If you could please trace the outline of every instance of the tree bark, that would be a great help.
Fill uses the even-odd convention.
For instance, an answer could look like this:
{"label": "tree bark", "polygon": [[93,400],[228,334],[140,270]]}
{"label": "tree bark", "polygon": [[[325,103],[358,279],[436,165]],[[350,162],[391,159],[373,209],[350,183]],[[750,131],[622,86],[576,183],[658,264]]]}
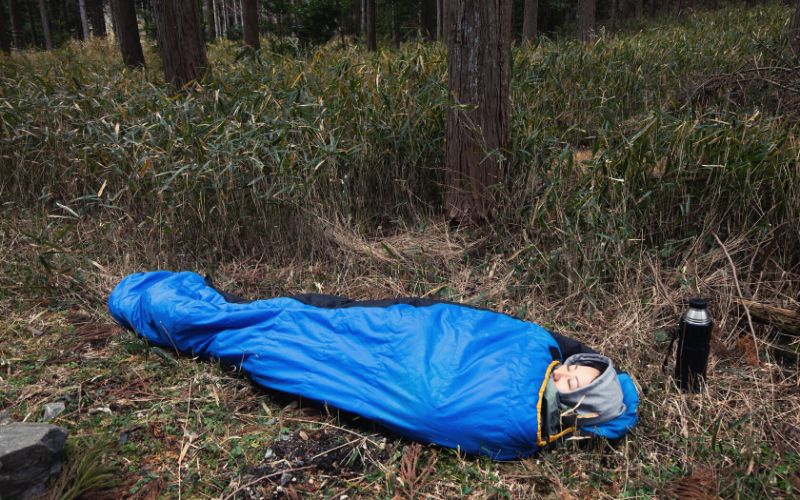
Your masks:
{"label": "tree bark", "polygon": [[800,0],[797,0],[796,5],[795,12],[793,18],[789,31],[789,39],[790,45],[796,56],[800,55]]}
{"label": "tree bark", "polygon": [[242,0],[242,6],[243,36],[245,44],[256,50],[260,49],[259,30],[258,4],[257,0]]}
{"label": "tree bark", "polygon": [[86,0],[78,0],[80,19],[82,32],[82,36],[84,41],[88,41],[90,38],[90,30],[87,12],[86,5]]}
{"label": "tree bark", "polygon": [[367,44],[367,49],[370,51],[377,51],[376,25],[376,0],[366,0]]}
{"label": "tree bark", "polygon": [[138,27],[134,2],[133,0],[111,0],[111,9],[117,38],[124,63],[131,68],[143,67],[145,64]]}
{"label": "tree bark", "polygon": [[399,47],[401,35],[399,11],[397,7],[397,0],[392,0],[391,3],[392,36],[393,43],[395,47]]}
{"label": "tree bark", "polygon": [[444,26],[444,0],[436,0],[437,14],[437,32],[436,36],[439,41],[445,41]]}
{"label": "tree bark", "polygon": [[93,36],[103,38],[107,36],[106,22],[104,10],[104,5],[102,0],[89,0],[88,8],[89,20]]}
{"label": "tree bark", "polygon": [[36,22],[34,10],[29,4],[26,4],[27,14],[28,12],[28,18],[31,30],[32,44],[35,47],[39,46],[39,42],[38,37],[36,26]]}
{"label": "tree bark", "polygon": [[358,37],[361,35],[361,8],[362,0],[353,0],[351,3],[351,10],[352,34]]}
{"label": "tree bark", "polygon": [[361,6],[361,10],[360,14],[361,14],[360,23],[361,29],[360,27],[361,36],[366,36],[367,32],[367,9],[368,11],[367,2],[369,0],[360,0]]}
{"label": "tree bark", "polygon": [[152,0],[153,11],[156,23],[158,43],[166,81],[180,88],[193,81],[200,81],[209,67],[198,14],[197,2],[189,0]]}
{"label": "tree bark", "polygon": [[53,50],[53,44],[50,27],[49,20],[49,16],[45,2],[45,0],[38,0],[38,2],[41,20],[43,26],[43,30],[46,50]]}
{"label": "tree bark", "polygon": [[213,0],[204,0],[204,9],[206,29],[206,33],[208,40],[212,40],[216,38],[216,28],[215,24],[214,11]]}
{"label": "tree bark", "polygon": [[437,6],[438,0],[423,0],[422,4],[421,23],[424,35],[427,40],[436,40],[437,38],[438,25],[437,12]]}
{"label": "tree bark", "polygon": [[523,16],[523,39],[528,42],[534,41],[537,35],[538,13],[538,0],[525,0]]}
{"label": "tree bark", "polygon": [[11,32],[14,45],[17,49],[21,49],[24,44],[24,40],[23,23],[21,15],[20,6],[18,0],[9,0],[9,12],[11,24]]}
{"label": "tree bark", "polygon": [[577,14],[577,35],[579,39],[584,42],[587,42],[593,39],[595,30],[595,14],[596,0],[579,0]]}
{"label": "tree bark", "polygon": [[493,189],[500,184],[505,166],[509,135],[509,107],[511,24],[512,0],[448,0],[446,25],[450,27],[448,37],[448,67],[449,89],[455,105],[450,108],[447,120],[444,210],[449,220],[459,222],[476,222],[489,220],[496,202]]}
{"label": "tree bark", "polygon": [[10,55],[11,49],[11,38],[9,30],[9,23],[4,3],[0,3],[0,51]]}

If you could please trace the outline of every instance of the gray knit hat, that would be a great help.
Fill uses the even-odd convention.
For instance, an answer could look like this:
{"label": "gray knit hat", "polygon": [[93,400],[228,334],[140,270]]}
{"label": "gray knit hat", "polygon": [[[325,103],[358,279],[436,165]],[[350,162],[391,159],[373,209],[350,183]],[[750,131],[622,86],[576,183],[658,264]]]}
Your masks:
{"label": "gray knit hat", "polygon": [[560,403],[570,408],[576,407],[579,427],[603,423],[613,419],[627,411],[623,399],[623,392],[612,361],[608,358],[599,354],[589,353],[582,353],[571,356],[565,360],[564,366],[577,365],[590,366],[600,370],[600,375],[589,384],[574,390],[565,392],[559,391],[558,396]]}

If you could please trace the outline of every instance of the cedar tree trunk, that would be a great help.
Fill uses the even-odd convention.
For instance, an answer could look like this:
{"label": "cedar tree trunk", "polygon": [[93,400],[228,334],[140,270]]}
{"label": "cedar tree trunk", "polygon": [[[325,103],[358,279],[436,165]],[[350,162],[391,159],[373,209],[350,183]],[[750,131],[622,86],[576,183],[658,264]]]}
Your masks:
{"label": "cedar tree trunk", "polygon": [[447,15],[448,67],[449,89],[455,105],[450,108],[447,119],[444,200],[445,215],[453,222],[476,222],[488,220],[496,202],[492,187],[498,187],[502,179],[509,136],[509,107],[511,20],[512,0],[448,0],[446,9]]}
{"label": "cedar tree trunk", "polygon": [[534,41],[537,35],[538,13],[538,0],[525,0],[524,4],[523,21],[523,40],[530,42]]}
{"label": "cedar tree trunk", "polygon": [[36,25],[35,15],[34,10],[30,5],[26,5],[28,16],[28,18],[31,30],[32,44],[35,47],[40,46],[39,42]]}
{"label": "cedar tree trunk", "polygon": [[104,10],[104,5],[102,0],[88,0],[88,8],[89,20],[91,27],[93,36],[103,38],[107,36],[106,22]]}
{"label": "cedar tree trunk", "polygon": [[38,0],[39,7],[41,20],[43,26],[43,30],[45,43],[45,48],[48,50],[53,50],[53,43],[50,28],[49,20],[49,16],[45,2],[45,0]]}
{"label": "cedar tree trunk", "polygon": [[242,10],[243,32],[243,36],[245,44],[256,50],[260,49],[259,32],[258,0],[242,0]]}
{"label": "cedar tree trunk", "polygon": [[9,54],[11,50],[11,37],[9,31],[9,24],[7,15],[3,3],[0,3],[0,51]]}
{"label": "cedar tree trunk", "polygon": [[86,0],[78,0],[79,12],[81,25],[82,35],[84,41],[88,41],[90,38],[90,30],[88,16],[86,6]]}
{"label": "cedar tree trunk", "polygon": [[353,0],[351,6],[351,15],[353,26],[353,34],[357,37],[361,37],[361,8],[362,0]]}
{"label": "cedar tree trunk", "polygon": [[18,0],[9,0],[9,10],[11,25],[11,32],[15,48],[21,49],[24,45],[23,28],[23,23],[21,15],[20,6]]}
{"label": "cedar tree trunk", "polygon": [[436,0],[437,16],[437,32],[436,36],[439,41],[445,41],[444,26],[444,0]]}
{"label": "cedar tree trunk", "polygon": [[133,0],[111,0],[111,8],[114,25],[123,60],[126,65],[131,68],[142,67],[145,65],[136,16],[135,6]]}
{"label": "cedar tree trunk", "polygon": [[205,10],[206,33],[209,40],[212,40],[216,38],[216,30],[215,21],[213,0],[204,0]]}
{"label": "cedar tree trunk", "polygon": [[800,0],[797,0],[797,4],[791,25],[789,31],[789,39],[790,45],[796,56],[800,55]]}
{"label": "cedar tree trunk", "polygon": [[152,5],[157,31],[157,38],[166,81],[180,88],[192,81],[200,81],[208,68],[208,62],[198,14],[197,3],[192,0],[152,0]]}
{"label": "cedar tree trunk", "polygon": [[427,40],[437,40],[437,4],[438,0],[423,0],[422,4],[421,21],[424,35]]}
{"label": "cedar tree trunk", "polygon": [[577,8],[577,35],[579,39],[584,42],[588,42],[594,37],[595,25],[595,12],[596,0],[579,0]]}
{"label": "cedar tree trunk", "polygon": [[395,47],[399,47],[401,35],[400,24],[399,11],[397,7],[397,0],[392,0],[391,5],[392,32],[392,37],[393,43]]}
{"label": "cedar tree trunk", "polygon": [[366,0],[366,4],[367,44],[368,51],[377,51],[376,26],[376,0]]}

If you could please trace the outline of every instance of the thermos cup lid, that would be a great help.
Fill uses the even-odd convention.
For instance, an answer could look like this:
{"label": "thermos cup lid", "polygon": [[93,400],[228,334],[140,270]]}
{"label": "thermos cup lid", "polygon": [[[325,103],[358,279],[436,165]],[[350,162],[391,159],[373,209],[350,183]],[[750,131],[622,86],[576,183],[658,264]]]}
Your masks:
{"label": "thermos cup lid", "polygon": [[691,308],[698,309],[706,309],[707,305],[707,303],[705,299],[701,298],[693,298],[689,300],[689,305]]}

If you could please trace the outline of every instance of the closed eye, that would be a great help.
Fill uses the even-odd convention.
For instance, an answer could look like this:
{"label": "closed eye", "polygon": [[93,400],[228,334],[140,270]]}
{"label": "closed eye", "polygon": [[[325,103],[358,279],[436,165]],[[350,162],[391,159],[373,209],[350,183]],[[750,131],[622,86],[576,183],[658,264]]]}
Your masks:
{"label": "closed eye", "polygon": [[568,385],[570,389],[570,390],[574,390],[578,388],[579,386],[579,384],[576,378],[572,378],[568,379]]}

